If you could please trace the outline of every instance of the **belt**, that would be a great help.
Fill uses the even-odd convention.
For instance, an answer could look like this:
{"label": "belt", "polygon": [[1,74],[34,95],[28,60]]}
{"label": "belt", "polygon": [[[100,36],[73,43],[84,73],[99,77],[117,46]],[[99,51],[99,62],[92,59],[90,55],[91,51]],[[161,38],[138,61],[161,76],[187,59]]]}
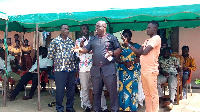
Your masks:
{"label": "belt", "polygon": [[101,67],[102,66],[111,64],[113,62],[109,63],[111,62],[107,63],[99,62],[98,64],[94,64],[94,63],[91,65],[96,66],[100,66]]}

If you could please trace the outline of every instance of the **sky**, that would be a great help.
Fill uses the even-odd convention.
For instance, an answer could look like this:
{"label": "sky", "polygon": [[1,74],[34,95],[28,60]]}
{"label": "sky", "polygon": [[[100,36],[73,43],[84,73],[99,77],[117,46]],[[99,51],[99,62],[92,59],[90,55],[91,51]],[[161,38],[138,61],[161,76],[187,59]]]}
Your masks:
{"label": "sky", "polygon": [[140,8],[157,7],[170,6],[183,5],[200,4],[200,0],[98,0],[100,1],[94,0],[0,0],[0,11],[1,11],[9,15],[21,15],[25,14],[44,13],[57,13],[72,12],[91,11],[107,10],[112,9],[133,9]]}

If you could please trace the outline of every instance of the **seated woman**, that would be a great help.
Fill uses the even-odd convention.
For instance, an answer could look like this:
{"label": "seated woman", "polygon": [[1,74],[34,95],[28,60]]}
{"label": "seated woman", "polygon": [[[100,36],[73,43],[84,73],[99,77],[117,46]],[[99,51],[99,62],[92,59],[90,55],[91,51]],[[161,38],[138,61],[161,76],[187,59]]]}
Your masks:
{"label": "seated woman", "polygon": [[19,64],[20,58],[21,49],[20,46],[20,41],[18,40],[16,40],[16,46],[14,46],[11,50],[12,55],[15,56],[16,60],[17,58],[17,60]]}
{"label": "seated woman", "polygon": [[29,41],[26,39],[25,38],[24,43],[25,43],[23,47],[22,48],[22,70],[25,71],[30,69],[32,65],[32,59],[30,55],[31,51],[31,46],[29,45],[28,44]]}
{"label": "seated woman", "polygon": [[[140,77],[140,69],[139,56],[136,55],[129,47],[124,44],[122,46],[122,51],[120,56],[115,56],[117,57],[116,62],[117,60],[119,71],[119,109],[125,111],[137,111],[138,105],[138,84]],[[129,43],[131,43],[131,45],[139,49],[141,45],[130,42],[131,40],[132,34],[130,30],[129,29],[125,29],[122,34],[123,34],[124,37],[128,39]]]}

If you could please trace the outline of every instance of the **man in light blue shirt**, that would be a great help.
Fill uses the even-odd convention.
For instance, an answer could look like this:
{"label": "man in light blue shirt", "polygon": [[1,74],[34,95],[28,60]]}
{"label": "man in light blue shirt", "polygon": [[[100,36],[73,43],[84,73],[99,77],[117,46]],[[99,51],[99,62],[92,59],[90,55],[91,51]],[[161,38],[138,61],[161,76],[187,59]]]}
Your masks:
{"label": "man in light blue shirt", "polygon": [[[32,80],[32,85],[31,89],[29,93],[29,96],[24,97],[23,100],[33,99],[32,98],[33,96],[36,89],[37,89],[38,81],[38,77],[36,72],[34,71],[37,70],[37,60],[35,63],[27,73],[22,76],[19,82],[16,86],[14,90],[12,91],[9,99],[10,101],[14,101],[16,97],[19,93],[21,89],[25,85],[31,80]],[[50,70],[53,65],[53,61],[45,57],[47,57],[47,48],[43,47],[40,47],[39,52],[39,63],[41,70],[45,70],[46,71]]]}

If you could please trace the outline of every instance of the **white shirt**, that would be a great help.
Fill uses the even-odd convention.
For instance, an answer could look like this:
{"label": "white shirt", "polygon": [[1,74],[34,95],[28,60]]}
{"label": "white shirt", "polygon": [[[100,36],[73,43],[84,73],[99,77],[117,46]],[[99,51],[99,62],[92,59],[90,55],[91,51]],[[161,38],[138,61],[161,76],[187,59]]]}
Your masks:
{"label": "white shirt", "polygon": [[[10,55],[8,55],[7,58],[7,70],[8,72],[12,71],[11,67],[10,62],[15,59],[15,57]],[[5,70],[4,66],[5,62],[4,59],[3,60],[0,56],[0,69],[1,69]]]}
{"label": "white shirt", "polygon": [[[78,56],[80,60],[79,65],[79,72],[85,72],[90,71],[90,70],[92,66],[92,53],[91,52],[89,53],[84,54],[80,53],[78,54],[77,52],[77,58]],[[76,40],[76,45],[77,43],[80,47],[80,42],[85,38],[83,35],[83,37]],[[88,44],[89,40],[86,39],[85,43],[84,41],[84,46],[86,46]],[[90,36],[89,39],[91,38]]]}
{"label": "white shirt", "polygon": [[[40,55],[39,58],[39,64],[40,68],[47,68],[47,66],[51,66],[52,68],[53,64],[53,61],[49,59],[46,57],[47,58],[42,58],[42,55]],[[37,59],[34,65],[33,65],[29,71],[30,72],[32,72],[36,70],[37,68]]]}

